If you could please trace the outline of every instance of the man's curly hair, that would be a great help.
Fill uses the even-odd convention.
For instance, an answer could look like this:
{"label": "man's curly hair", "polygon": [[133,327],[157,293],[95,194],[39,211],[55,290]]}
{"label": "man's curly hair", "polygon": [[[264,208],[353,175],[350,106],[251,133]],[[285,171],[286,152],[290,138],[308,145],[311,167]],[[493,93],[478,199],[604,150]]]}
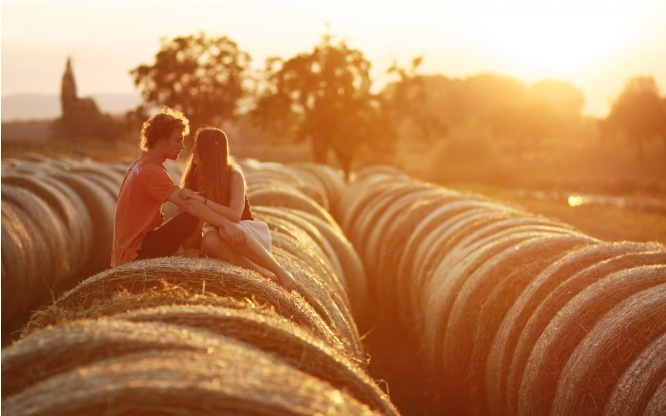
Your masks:
{"label": "man's curly hair", "polygon": [[175,128],[182,129],[184,137],[189,134],[189,121],[182,112],[172,109],[165,105],[159,113],[155,114],[143,123],[141,133],[141,140],[140,145],[143,150],[147,150],[153,147],[157,141],[168,138]]}

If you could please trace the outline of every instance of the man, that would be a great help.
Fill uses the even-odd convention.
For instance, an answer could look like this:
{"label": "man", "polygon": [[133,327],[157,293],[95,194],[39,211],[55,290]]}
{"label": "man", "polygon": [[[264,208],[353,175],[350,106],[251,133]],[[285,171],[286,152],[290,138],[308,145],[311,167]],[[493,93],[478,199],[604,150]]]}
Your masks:
{"label": "man", "polygon": [[[136,260],[173,255],[187,239],[193,235],[201,220],[219,227],[233,244],[244,245],[246,237],[245,233],[235,224],[210,209],[202,202],[191,196],[195,193],[188,189],[180,189],[171,178],[163,164],[167,159],[176,160],[184,147],[183,142],[184,138],[189,132],[189,121],[181,112],[166,107],[143,123],[141,134],[141,156],[131,164],[122,182],[116,206],[111,266],[115,267]],[[162,205],[167,201],[171,202],[184,211],[165,223],[162,212]]]}

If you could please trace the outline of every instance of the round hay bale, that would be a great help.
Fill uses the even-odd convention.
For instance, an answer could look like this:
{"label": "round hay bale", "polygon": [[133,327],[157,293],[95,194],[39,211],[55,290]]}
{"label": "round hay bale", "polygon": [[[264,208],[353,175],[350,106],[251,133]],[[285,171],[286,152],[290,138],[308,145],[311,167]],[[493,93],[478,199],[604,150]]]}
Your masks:
{"label": "round hay bale", "polygon": [[296,162],[288,165],[298,173],[300,177],[307,173],[307,179],[314,182],[315,177],[319,188],[324,190],[329,202],[328,210],[332,214],[334,218],[338,218],[336,210],[339,204],[340,197],[346,186],[344,174],[340,169],[336,169],[328,165],[309,162]]}
{"label": "round hay bale", "polygon": [[404,279],[410,279],[400,284],[406,288],[404,294],[398,298],[398,306],[402,322],[416,323],[415,312],[418,308],[418,300],[423,292],[423,286],[438,263],[448,254],[459,239],[470,234],[464,225],[468,218],[480,212],[480,218],[487,222],[501,211],[493,209],[487,209],[485,201],[479,205],[479,200],[472,203],[479,208],[472,208],[469,201],[459,201],[457,193],[441,197],[441,204],[428,212],[423,217],[417,224],[413,226],[397,267],[397,275]]}
{"label": "round hay bale", "polygon": [[93,244],[90,257],[85,261],[81,272],[85,277],[109,267],[113,240],[115,205],[115,198],[110,196],[108,192],[94,182],[80,175],[73,173],[63,172],[53,175],[54,178],[66,184],[76,191],[84,202],[92,221]]}
{"label": "round hay bale", "polygon": [[[666,269],[666,265],[660,268],[656,266],[643,268],[641,272],[659,274],[663,283],[634,294],[618,304],[601,318],[578,345],[566,363],[559,380],[552,410],[554,414],[597,414],[604,411],[614,388],[624,372],[632,365],[641,352],[662,335],[666,334]],[[622,413],[626,415],[642,415],[643,411],[635,413]],[[649,398],[652,394],[645,392]]]}
{"label": "round hay bale", "polygon": [[287,209],[285,210],[304,219],[309,223],[315,226],[316,228],[330,244],[333,250],[343,272],[346,291],[350,300],[354,313],[358,316],[362,313],[367,304],[367,281],[363,264],[358,254],[343,232],[338,226],[334,226],[304,211]]}
{"label": "round hay bale", "polygon": [[[610,416],[641,415],[651,414],[646,410],[650,403],[650,399],[656,396],[661,385],[663,387],[666,382],[666,331],[652,341],[633,361],[617,382],[613,391],[604,408],[604,414]],[[663,402],[662,409],[666,411],[666,407]]]}
{"label": "round hay bale", "polygon": [[[19,174],[11,174],[2,176],[2,184],[18,186],[31,192],[47,203],[52,210],[59,215],[69,232],[69,245],[74,256],[71,263],[72,275],[77,277],[91,251],[93,238],[92,220],[84,202],[79,195],[69,186],[50,176]],[[69,280],[63,287],[67,288],[72,287]]]}
{"label": "round hay bale", "polygon": [[[213,259],[170,257],[137,261],[103,271],[85,280],[71,290],[63,294],[50,308],[76,310],[88,309],[101,300],[110,298],[120,292],[141,293],[158,289],[163,286],[163,282],[185,288],[194,293],[211,293],[238,299],[251,298],[260,303],[272,306],[281,314],[316,334],[325,334],[325,339],[336,339],[337,343],[330,342],[335,348],[347,349],[349,355],[363,359],[363,354],[359,352],[359,341],[352,336],[347,316],[335,306],[336,298],[330,294],[313,306],[301,296],[294,293],[289,293],[280,286],[246,269]],[[49,324],[53,314],[43,313],[34,314],[29,324],[31,328],[42,327]],[[299,275],[304,264],[292,258],[295,267],[285,261],[289,269],[295,271],[295,277],[299,283],[307,278]],[[305,291],[305,296],[312,296],[311,291]],[[278,251],[278,256],[284,255]],[[277,260],[285,260],[281,257]]]}
{"label": "round hay bale", "polygon": [[33,279],[37,274],[33,246],[33,241],[30,233],[31,229],[26,227],[27,222],[20,219],[21,212],[19,208],[6,201],[2,201],[1,215],[3,219],[0,223],[2,233],[1,240],[2,273],[1,278],[2,304],[2,323],[3,333],[6,328],[14,327],[21,317],[27,310],[31,297],[30,290],[34,285]]}
{"label": "round hay bale", "polygon": [[507,397],[507,387],[510,370],[520,335],[533,313],[550,293],[554,291],[561,282],[565,281],[575,274],[595,264],[613,257],[632,252],[654,251],[655,246],[651,244],[627,242],[614,243],[610,242],[600,242],[592,245],[588,245],[572,250],[565,256],[555,261],[528,284],[507,313],[496,336],[489,354],[485,384],[490,408],[515,412],[515,405],[510,407]]}
{"label": "round hay bale", "polygon": [[[519,226],[495,233],[467,244],[460,244],[439,264],[423,287],[424,291],[422,297],[424,301],[419,312],[419,318],[425,323],[423,331],[423,342],[427,356],[431,358],[433,371],[440,371],[442,362],[441,351],[441,340],[445,339],[447,323],[449,319],[450,312],[461,288],[469,276],[497,253],[501,251],[538,236],[558,232],[557,228],[549,227]],[[445,385],[445,390],[451,387]]]}
{"label": "round hay bale", "polygon": [[124,178],[124,174],[113,169],[110,169],[107,164],[97,163],[91,163],[87,164],[82,164],[71,169],[70,172],[80,174],[96,184],[109,193],[113,200],[117,200],[120,187]]}
{"label": "round hay bale", "polygon": [[563,369],[579,344],[602,318],[609,311],[624,300],[641,291],[666,283],[666,264],[657,266],[641,266],[618,271],[588,286],[574,297],[560,310],[545,329],[534,346],[525,367],[518,396],[518,414],[545,414],[553,409],[557,388]]}
{"label": "round hay bale", "polygon": [[497,252],[466,278],[456,296],[450,312],[444,338],[442,342],[442,377],[447,385],[457,385],[451,404],[453,408],[472,410],[473,414],[488,414],[490,409],[485,399],[485,367],[494,337],[503,318],[525,286],[550,264],[578,247],[595,243],[594,239],[581,235],[568,235],[544,233]]}
{"label": "round hay bale", "polygon": [[405,294],[400,300],[401,310],[405,312],[404,319],[410,322],[416,321],[417,312],[424,293],[426,284],[430,281],[433,272],[460,241],[473,241],[478,235],[483,235],[486,228],[499,228],[498,223],[508,225],[510,219],[517,218],[517,214],[510,211],[502,211],[485,207],[459,211],[460,205],[452,203],[446,205],[458,205],[457,214],[448,216],[438,209],[435,217],[442,221],[429,227],[419,228],[415,234],[416,240],[411,238],[405,251],[411,255],[404,255],[405,260],[399,265],[402,275],[410,276],[410,281]]}
{"label": "round hay bale", "polygon": [[365,200],[364,207],[356,215],[353,223],[349,223],[350,227],[345,229],[346,234],[357,250],[362,259],[368,259],[368,253],[371,248],[369,245],[369,235],[376,226],[377,222],[384,216],[386,211],[398,197],[420,190],[416,184],[399,184],[391,183],[384,187],[382,192],[375,193],[373,198],[369,198]]}
{"label": "round hay bale", "polygon": [[643,414],[645,416],[660,416],[666,414],[666,378],[659,386],[657,390],[653,396],[649,400]]}
{"label": "round hay bale", "polygon": [[[399,269],[403,258],[414,254],[406,248],[413,231],[427,214],[438,208],[450,195],[437,188],[427,187],[400,199],[410,201],[404,205],[397,203],[391,206],[376,225],[370,237],[376,241],[369,246],[375,246],[375,250],[370,252],[370,256],[375,259],[374,264],[370,259],[370,265],[366,262],[366,267],[374,273],[372,277],[375,281],[377,299],[381,304],[381,309],[390,313],[397,312],[397,322],[404,322],[410,312],[406,313],[399,308],[405,304],[404,297],[408,296],[413,283],[412,276],[399,273]],[[390,316],[391,320],[396,319]]]}
{"label": "round hay bale", "polygon": [[387,397],[367,375],[365,364],[352,361],[305,330],[279,315],[256,314],[253,310],[212,308],[190,305],[182,305],[136,310],[129,313],[116,315],[115,319],[125,319],[135,322],[159,322],[171,325],[179,325],[209,331],[235,339],[251,345],[260,350],[276,356],[293,367],[312,375],[330,384],[336,388],[345,390],[359,401],[388,414],[395,412]]}
{"label": "round hay bale", "polygon": [[[91,306],[83,309],[54,305],[44,308],[33,313],[32,318],[23,328],[20,336],[24,337],[35,331],[50,325],[56,325],[62,322],[85,319],[95,319],[130,312],[138,309],[164,306],[187,305],[243,309],[252,309],[254,313],[265,313],[272,314],[276,313],[270,305],[260,304],[249,298],[237,299],[199,291],[193,292],[184,288],[162,281],[158,287],[141,293],[131,293],[124,291],[119,292],[107,297],[95,300]],[[327,338],[329,334],[322,332],[316,335],[332,345],[335,345],[336,340]]]}
{"label": "round hay bale", "polygon": [[283,257],[283,252],[277,249],[275,255],[281,263],[286,265],[299,282],[299,292],[303,297],[335,332],[340,335],[348,350],[350,355],[363,359],[364,353],[359,334],[353,316],[348,298],[340,282],[330,272],[326,273],[313,268],[312,262],[306,262],[299,258],[291,257]]}
{"label": "round hay bale", "polygon": [[257,206],[262,205],[276,207],[283,207],[302,210],[319,217],[323,220],[335,225],[336,223],[331,214],[314,200],[296,189],[284,187],[271,186],[269,187],[258,187],[249,189],[248,196],[250,202],[252,206]]}
{"label": "round hay bale", "polygon": [[[270,214],[273,219],[280,218],[303,231],[308,235],[319,250],[319,254],[327,263],[329,267],[341,281],[346,288],[346,283],[344,274],[339,260],[329,241],[324,237],[317,227],[303,217],[295,214],[302,211],[293,209],[258,206],[253,208],[253,213],[258,214],[262,213]],[[255,215],[259,220],[261,215]],[[321,221],[318,217],[310,216],[316,218]]]}
{"label": "round hay bale", "polygon": [[35,240],[36,258],[39,264],[44,268],[40,270],[41,279],[52,291],[57,283],[71,276],[72,272],[73,255],[72,248],[69,244],[69,233],[61,219],[41,198],[29,191],[14,185],[6,185],[2,187],[2,200],[12,202],[22,210],[22,215],[30,218],[36,226],[36,233],[31,236]]}
{"label": "round hay bale", "polygon": [[327,383],[289,366],[276,359],[233,340],[228,340],[225,346],[213,349],[209,354],[190,351],[156,351],[131,354],[80,367],[45,380],[3,401],[3,410],[13,415],[62,415],[103,414],[120,410],[133,414],[154,414],[188,416],[207,414],[232,414],[265,415],[283,414],[304,415],[322,414],[337,415],[367,415],[378,414],[343,391],[334,388]]}
{"label": "round hay bale", "polygon": [[181,349],[193,350],[205,353],[211,348],[219,346],[220,337],[215,334],[194,330],[184,330],[180,327],[156,323],[134,322],[108,318],[108,319],[68,321],[36,331],[18,341],[9,347],[3,349],[2,360],[3,408],[5,398],[17,394],[35,384],[54,376],[95,362],[118,357],[135,352]]}
{"label": "round hay bale", "polygon": [[348,184],[341,196],[339,204],[336,210],[339,216],[338,221],[348,237],[353,243],[352,234],[352,226],[356,224],[358,220],[359,213],[364,211],[367,206],[372,206],[372,202],[375,198],[380,197],[385,194],[385,187],[403,183],[408,183],[408,177],[404,175],[399,177],[392,175],[383,176],[381,175],[362,175],[362,179],[357,179]]}

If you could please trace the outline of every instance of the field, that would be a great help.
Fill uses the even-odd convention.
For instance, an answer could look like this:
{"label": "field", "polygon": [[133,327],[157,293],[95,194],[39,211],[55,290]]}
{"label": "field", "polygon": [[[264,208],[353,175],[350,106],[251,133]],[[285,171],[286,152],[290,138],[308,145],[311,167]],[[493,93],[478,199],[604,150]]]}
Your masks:
{"label": "field", "polygon": [[[607,241],[656,241],[666,245],[666,151],[656,142],[646,158],[641,160],[625,145],[601,146],[597,143],[587,143],[581,146],[560,147],[550,144],[528,151],[490,151],[486,148],[453,149],[443,144],[429,146],[409,145],[409,152],[400,152],[399,168],[413,177],[457,190],[480,195],[570,224],[590,236]],[[394,402],[404,415],[438,415],[439,398],[436,388],[430,389],[420,357],[422,352],[412,349],[416,343],[412,332],[395,324],[396,317],[388,314],[361,328],[364,344],[370,357],[370,373],[390,394]],[[29,152],[49,154],[78,152],[96,160],[105,161],[131,158],[137,151],[134,143],[120,144],[111,149],[101,144],[91,144],[83,148],[63,143],[57,144],[34,141],[2,142],[2,157],[6,158]],[[235,145],[236,156],[287,163],[307,159],[307,149],[285,145],[272,147]]]}

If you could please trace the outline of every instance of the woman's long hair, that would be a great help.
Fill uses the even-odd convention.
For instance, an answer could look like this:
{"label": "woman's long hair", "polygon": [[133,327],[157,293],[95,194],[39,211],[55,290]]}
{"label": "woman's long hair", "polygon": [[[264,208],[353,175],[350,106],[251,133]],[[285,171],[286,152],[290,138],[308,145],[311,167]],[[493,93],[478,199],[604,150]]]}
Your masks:
{"label": "woman's long hair", "polygon": [[[193,152],[189,159],[181,181],[182,187],[191,189],[218,203],[228,206],[230,198],[230,175],[233,168],[240,170],[240,166],[230,159],[227,135],[221,130],[215,127],[205,126],[198,129],[195,136]],[[193,161],[195,150],[199,156],[199,161],[196,165]]]}

